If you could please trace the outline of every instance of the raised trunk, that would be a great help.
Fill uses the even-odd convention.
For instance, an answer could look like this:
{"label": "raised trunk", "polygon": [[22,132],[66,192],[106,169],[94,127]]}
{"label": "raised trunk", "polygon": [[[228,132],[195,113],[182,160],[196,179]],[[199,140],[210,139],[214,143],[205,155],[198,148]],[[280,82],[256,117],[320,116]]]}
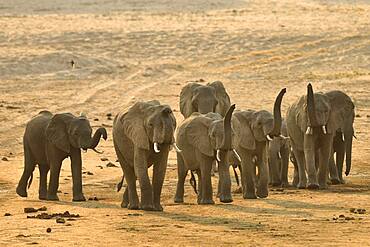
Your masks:
{"label": "raised trunk", "polygon": [[101,127],[102,128],[97,129],[93,136],[91,140],[91,144],[89,148],[91,149],[95,149],[99,142],[102,136],[105,141],[107,138],[107,134],[106,129]]}
{"label": "raised trunk", "polygon": [[314,99],[314,95],[312,85],[309,83],[307,87],[307,109],[309,121],[310,122],[309,127],[314,127],[318,126],[316,118],[315,104]]}
{"label": "raised trunk", "polygon": [[345,173],[347,177],[348,176],[350,172],[351,168],[351,164],[352,150],[353,132],[353,128],[351,128],[351,131],[348,131],[344,133],[345,146],[346,154],[346,169]]}
{"label": "raised trunk", "polygon": [[279,136],[281,131],[282,120],[281,113],[281,105],[283,97],[286,92],[286,88],[283,88],[280,92],[276,98],[274,105],[273,114],[274,118],[274,122],[272,131],[271,131],[270,135],[275,136]]}
{"label": "raised trunk", "polygon": [[222,145],[222,149],[225,150],[231,150],[232,146],[231,144],[232,144],[231,126],[231,122],[232,114],[235,108],[235,104],[234,104],[232,105],[231,105],[226,114],[224,118],[224,137]]}

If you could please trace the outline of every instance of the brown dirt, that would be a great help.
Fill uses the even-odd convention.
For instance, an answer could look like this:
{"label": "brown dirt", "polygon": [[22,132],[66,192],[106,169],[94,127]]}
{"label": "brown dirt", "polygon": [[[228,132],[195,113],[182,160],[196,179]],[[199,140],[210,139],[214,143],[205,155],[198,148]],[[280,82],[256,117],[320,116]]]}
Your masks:
{"label": "brown dirt", "polygon": [[[43,246],[73,245],[116,246],[120,245],[161,246],[167,245],[194,246],[219,245],[262,246],[321,246],[326,245],[361,246],[370,245],[370,219],[368,215],[370,208],[369,131],[370,111],[370,6],[368,1],[295,1],[291,0],[271,1],[208,1],[109,1],[77,0],[50,1],[42,0],[36,2],[14,0],[0,3],[0,158],[7,157],[8,161],[0,159],[0,245],[19,246],[38,243]],[[234,195],[234,203],[200,206],[195,204],[195,195],[188,183],[186,187],[186,204],[178,205],[173,203],[176,180],[176,156],[171,152],[162,198],[165,208],[163,213],[132,211],[119,208],[122,193],[115,193],[115,184],[120,182],[121,168],[109,167],[100,158],[105,157],[114,163],[116,159],[112,145],[111,128],[107,126],[110,138],[98,147],[105,152],[101,155],[90,152],[83,154],[84,171],[90,171],[94,175],[84,175],[84,191],[87,198],[96,196],[99,200],[80,203],[71,203],[71,174],[69,164],[65,164],[61,173],[60,202],[37,201],[38,171],[26,200],[15,195],[15,187],[23,169],[22,136],[26,121],[43,109],[59,112],[87,113],[94,127],[113,124],[105,115],[123,110],[139,99],[157,99],[172,106],[180,123],[183,119],[178,112],[179,92],[186,81],[202,78],[207,81],[222,80],[238,109],[271,109],[275,96],[281,87],[288,87],[283,103],[283,109],[305,92],[305,84],[312,81],[315,90],[341,89],[354,99],[358,116],[355,121],[357,139],[354,143],[353,170],[345,185],[332,186],[327,191],[288,190],[271,192],[267,199],[243,200],[239,194]],[[24,208],[46,206],[49,214],[68,211],[82,217],[59,225],[55,220],[27,219]],[[350,213],[350,208],[365,208],[368,212],[362,215]],[[352,220],[332,219],[342,214],[356,219]],[[72,70],[69,62],[73,59],[77,67]],[[45,232],[49,226],[52,232]]]}

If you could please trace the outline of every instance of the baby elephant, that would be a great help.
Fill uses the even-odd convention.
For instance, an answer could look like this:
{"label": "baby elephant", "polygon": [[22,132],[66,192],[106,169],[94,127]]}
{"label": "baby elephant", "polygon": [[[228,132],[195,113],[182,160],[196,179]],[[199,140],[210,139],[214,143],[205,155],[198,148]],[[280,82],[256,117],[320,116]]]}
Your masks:
{"label": "baby elephant", "polygon": [[[84,115],[77,117],[69,113],[56,114],[54,115],[48,111],[41,111],[38,115],[33,118],[27,123],[25,133],[23,138],[24,152],[24,170],[16,190],[17,194],[22,197],[27,197],[27,182],[29,182],[28,187],[31,185],[33,174],[36,164],[38,164],[40,174],[39,199],[58,200],[57,192],[59,184],[59,178],[62,162],[66,157],[71,157],[71,164],[73,183],[73,201],[86,201],[82,191],[82,171],[81,148],[84,150],[91,149],[97,152],[94,148],[98,145],[101,135],[106,141],[107,137],[107,131],[103,128],[97,129],[93,137],[91,137],[92,129],[88,120]],[[50,177],[49,186],[47,190],[47,174],[50,168]]]}

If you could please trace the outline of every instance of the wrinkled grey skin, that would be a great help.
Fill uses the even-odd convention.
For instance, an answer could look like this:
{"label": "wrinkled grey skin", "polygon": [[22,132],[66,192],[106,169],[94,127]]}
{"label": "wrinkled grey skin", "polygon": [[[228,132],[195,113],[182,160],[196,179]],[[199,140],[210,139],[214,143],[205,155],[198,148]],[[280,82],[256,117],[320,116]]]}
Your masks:
{"label": "wrinkled grey skin", "polygon": [[[241,167],[241,177],[243,196],[244,199],[256,199],[257,197],[264,198],[268,196],[269,169],[268,167],[267,154],[268,136],[272,138],[280,136],[281,124],[281,101],[287,89],[283,89],[276,98],[274,106],[274,116],[269,112],[264,110],[258,111],[251,110],[236,112],[234,113],[234,117],[238,120],[240,124],[235,124],[236,135],[239,139],[238,145],[236,148],[241,158],[241,164],[235,159],[233,163]],[[258,177],[256,174],[256,165],[258,168]]]}
{"label": "wrinkled grey skin", "polygon": [[[124,173],[127,186],[123,196],[121,207],[131,209],[138,209],[159,211],[163,211],[160,199],[163,183],[166,171],[169,151],[171,146],[174,142],[174,133],[176,126],[176,121],[171,109],[168,105],[163,105],[158,101],[150,101],[146,102],[139,102],[135,104],[127,111],[120,113],[115,117],[113,125],[113,139],[115,151]],[[141,202],[139,202],[136,186],[136,179],[139,180],[141,195]],[[148,168],[153,165],[153,176],[151,184],[148,174]],[[154,151],[155,142],[158,144],[159,152]]]}
{"label": "wrinkled grey skin", "polygon": [[[27,197],[27,182],[31,183],[33,174],[36,164],[38,164],[40,174],[39,195],[39,199],[58,200],[57,192],[59,184],[59,177],[62,161],[66,158],[70,156],[73,182],[73,201],[86,201],[82,191],[82,177],[81,173],[82,169],[81,150],[94,149],[98,144],[101,136],[107,140],[107,131],[103,128],[99,128],[91,138],[92,129],[88,120],[85,116],[76,117],[69,113],[56,114],[54,115],[48,111],[42,111],[27,123],[25,133],[23,138],[24,150],[24,170],[16,190],[17,194],[23,197]],[[50,168],[50,177],[49,186],[47,190],[47,175]]]}
{"label": "wrinkled grey skin", "polygon": [[[347,177],[350,172],[351,167],[352,147],[352,143],[354,134],[354,130],[353,126],[355,115],[354,104],[351,99],[348,95],[341,91],[336,90],[325,93],[325,95],[329,97],[331,103],[331,107],[338,127],[336,130],[335,135],[333,141],[333,154],[330,159],[329,166],[331,184],[344,183],[344,180],[342,175],[343,169],[344,157],[346,160],[346,169],[345,173]],[[335,160],[334,159],[334,154],[336,155]]]}
{"label": "wrinkled grey skin", "polygon": [[[301,97],[289,107],[286,118],[291,147],[298,166],[298,188],[319,189],[323,189],[327,188],[327,177],[330,157],[332,153],[333,136],[338,128],[334,113],[328,96],[322,93],[314,93],[310,83],[307,87],[307,95]],[[315,157],[317,158],[318,166],[318,172],[315,163]],[[308,185],[307,182],[306,170],[308,175]]]}
{"label": "wrinkled grey skin", "polygon": [[231,122],[232,113],[236,105],[232,105],[223,119],[221,115],[214,113],[209,113],[204,115],[199,113],[194,113],[179,126],[176,136],[177,145],[183,151],[177,154],[178,166],[178,180],[176,193],[174,201],[182,204],[184,195],[184,181],[189,170],[194,171],[199,175],[198,204],[214,204],[211,180],[211,174],[212,164],[216,159],[217,150],[220,150],[219,173],[219,183],[220,201],[225,203],[232,202],[231,189],[231,184],[228,159],[229,151],[232,149],[235,142]]}
{"label": "wrinkled grey skin", "polygon": [[287,130],[285,120],[282,123],[281,133],[284,137],[274,137],[273,140],[268,143],[268,155],[269,173],[270,177],[269,182],[270,185],[274,186],[289,187],[288,176],[288,171],[289,157],[290,149],[289,138],[283,138],[287,136]]}
{"label": "wrinkled grey skin", "polygon": [[197,83],[189,83],[181,90],[179,103],[180,107],[180,111],[184,117],[184,118],[188,118],[193,112],[198,112],[204,114],[211,112],[219,113],[221,116],[225,116],[226,113],[230,106],[230,99],[222,82],[217,81],[204,85]]}

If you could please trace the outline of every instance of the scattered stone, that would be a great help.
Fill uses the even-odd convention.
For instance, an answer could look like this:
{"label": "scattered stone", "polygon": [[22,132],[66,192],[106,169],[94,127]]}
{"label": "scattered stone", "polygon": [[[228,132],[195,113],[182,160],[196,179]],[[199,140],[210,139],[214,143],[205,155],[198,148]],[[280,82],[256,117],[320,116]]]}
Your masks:
{"label": "scattered stone", "polygon": [[366,213],[366,209],[360,209],[362,208],[355,209],[357,208],[351,208],[350,211],[351,213],[360,214],[365,214]]}
{"label": "scattered stone", "polygon": [[99,119],[98,118],[94,118],[94,121],[99,121]]}
{"label": "scattered stone", "polygon": [[360,118],[362,116],[360,114],[356,114],[355,116],[356,118]]}
{"label": "scattered stone", "polygon": [[112,117],[112,113],[107,113],[106,116],[108,117]]}
{"label": "scattered stone", "polygon": [[99,165],[95,167],[100,167],[98,168],[103,169],[103,166]]}
{"label": "scattered stone", "polygon": [[64,224],[65,223],[65,219],[63,218],[57,218],[56,221],[56,223]]}
{"label": "scattered stone", "polygon": [[34,208],[30,207],[26,208],[24,208],[24,213],[31,213],[38,212],[38,210]]}
{"label": "scattered stone", "polygon": [[27,218],[40,219],[44,219],[61,218],[78,218],[81,216],[78,214],[71,214],[67,211],[63,212],[65,213],[55,213],[51,214],[45,213],[46,212],[40,214],[31,216],[27,216]]}
{"label": "scattered stone", "polygon": [[345,219],[346,220],[355,220],[355,218],[354,217],[350,217],[346,216]]}
{"label": "scattered stone", "polygon": [[102,156],[101,161],[109,161],[109,159],[105,157],[103,157]]}
{"label": "scattered stone", "polygon": [[137,213],[129,213],[128,216],[143,216],[143,214]]}
{"label": "scattered stone", "polygon": [[356,209],[354,208],[350,208],[350,210],[349,210],[351,213],[355,213]]}
{"label": "scattered stone", "polygon": [[9,213],[5,213],[4,216],[13,216]]}
{"label": "scattered stone", "polygon": [[85,174],[90,175],[95,175],[91,172],[89,171]]}
{"label": "scattered stone", "polygon": [[339,218],[345,218],[345,215],[341,214],[340,216],[339,214]]}
{"label": "scattered stone", "polygon": [[3,156],[2,161],[8,161],[10,160],[6,157],[4,157]]}
{"label": "scattered stone", "polygon": [[118,167],[118,166],[111,162],[108,162],[106,165],[106,167]]}
{"label": "scattered stone", "polygon": [[49,233],[53,230],[51,228],[47,228],[46,231],[48,233]]}
{"label": "scattered stone", "polygon": [[71,226],[73,225],[69,223],[64,226]]}
{"label": "scattered stone", "polygon": [[37,210],[39,211],[47,211],[47,207],[43,206],[42,207]]}
{"label": "scattered stone", "polygon": [[62,191],[60,190],[58,190],[57,193],[62,193]]}
{"label": "scattered stone", "polygon": [[95,196],[93,197],[88,198],[89,201],[99,201],[99,199]]}
{"label": "scattered stone", "polygon": [[19,234],[15,237],[30,237],[32,235]]}

